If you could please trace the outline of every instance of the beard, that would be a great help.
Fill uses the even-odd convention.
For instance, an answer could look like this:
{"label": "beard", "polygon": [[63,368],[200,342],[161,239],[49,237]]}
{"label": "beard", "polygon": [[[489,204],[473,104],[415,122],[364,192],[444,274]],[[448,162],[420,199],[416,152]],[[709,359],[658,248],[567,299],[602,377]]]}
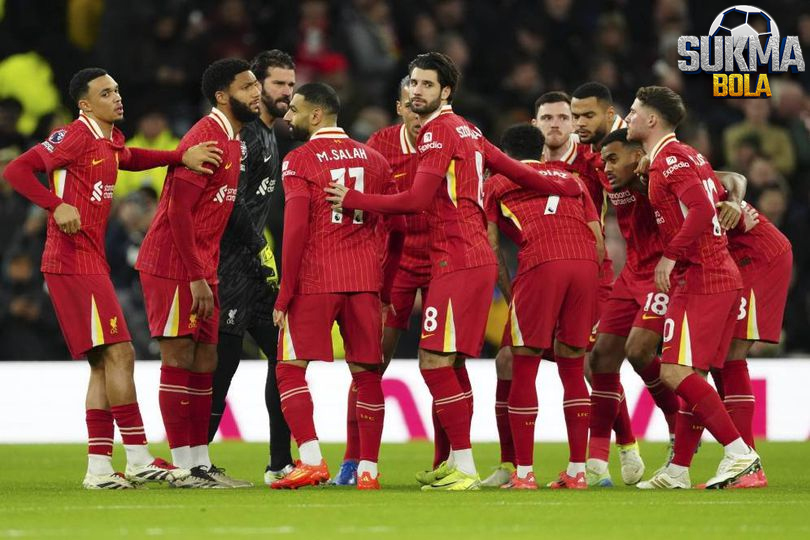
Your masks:
{"label": "beard", "polygon": [[[269,96],[263,93],[262,96],[262,101],[270,115],[274,118],[282,118],[286,113],[289,107],[290,100],[288,97],[284,97],[274,100]],[[285,106],[283,110],[278,106],[283,103]]]}
{"label": "beard", "polygon": [[302,127],[296,126],[291,123],[289,123],[290,132],[292,139],[305,142],[309,140],[310,134],[308,130]]}
{"label": "beard", "polygon": [[419,107],[415,106],[411,101],[411,110],[416,113],[420,115],[425,115],[430,114],[436,111],[441,105],[441,97],[438,97],[435,101],[431,102],[426,102],[424,106]]}
{"label": "beard", "polygon": [[229,98],[229,104],[233,115],[236,120],[244,124],[256,120],[260,115],[259,111],[255,112],[246,104],[238,100],[231,95]]}

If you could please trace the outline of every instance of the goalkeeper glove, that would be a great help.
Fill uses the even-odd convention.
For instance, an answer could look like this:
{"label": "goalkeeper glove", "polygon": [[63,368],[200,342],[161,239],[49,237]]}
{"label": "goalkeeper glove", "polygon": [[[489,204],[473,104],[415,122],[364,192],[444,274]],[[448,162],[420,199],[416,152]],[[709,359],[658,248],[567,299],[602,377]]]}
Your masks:
{"label": "goalkeeper glove", "polygon": [[266,245],[259,253],[259,257],[261,270],[266,282],[272,289],[276,290],[279,286],[279,278],[274,254],[270,246]]}

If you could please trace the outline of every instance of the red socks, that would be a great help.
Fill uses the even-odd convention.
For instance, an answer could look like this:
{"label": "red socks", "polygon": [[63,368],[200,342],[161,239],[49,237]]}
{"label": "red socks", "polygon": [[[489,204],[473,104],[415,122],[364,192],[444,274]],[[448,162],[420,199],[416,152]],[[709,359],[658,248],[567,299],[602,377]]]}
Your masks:
{"label": "red socks", "polygon": [[563,408],[567,429],[570,454],[569,461],[573,463],[584,463],[586,459],[588,436],[588,430],[590,422],[590,399],[584,376],[584,357],[570,358],[564,358],[557,356],[555,358],[559,375],[564,389]]}
{"label": "red socks", "polygon": [[512,380],[506,380],[498,379],[496,387],[495,410],[495,416],[499,437],[501,456],[500,463],[510,463],[515,464],[515,450],[512,436],[508,411],[508,402]]}
{"label": "red socks", "polygon": [[621,397],[620,398],[618,414],[613,425],[613,430],[616,435],[616,442],[620,445],[627,445],[635,443],[636,439],[633,432],[632,423],[624,393],[623,386],[620,384]]}
{"label": "red socks", "polygon": [[380,372],[363,370],[352,374],[354,385],[357,389],[356,398],[356,409],[360,451],[359,452],[360,459],[377,463],[378,459],[384,421],[385,409],[384,397],[381,384],[381,376]]}
{"label": "red socks", "polygon": [[99,455],[108,457],[112,456],[114,431],[113,416],[110,411],[101,409],[86,409],[86,422],[88,434],[88,454],[95,455]]}
{"label": "red socks", "polygon": [[189,426],[189,444],[191,447],[200,446],[208,445],[208,429],[211,412],[212,402],[212,389],[213,373],[203,373],[191,372],[189,378],[189,393],[191,400]]}
{"label": "red socks", "polygon": [[449,458],[451,448],[450,447],[450,442],[446,433],[436,412],[435,399],[432,405],[432,420],[434,431],[434,455],[433,468],[435,469],[441,463]]}
{"label": "red socks", "polygon": [[159,404],[169,445],[171,449],[190,445],[190,435],[189,425],[191,414],[191,396],[188,391],[191,372],[181,368],[163,365],[161,371],[159,394]]}
{"label": "red socks", "polygon": [[675,426],[676,418],[679,408],[679,401],[677,395],[672,391],[666,387],[660,379],[660,368],[661,366],[660,357],[656,356],[650,364],[645,368],[637,373],[641,377],[659,409],[664,413],[669,429],[669,433],[675,433]]}
{"label": "red socks", "polygon": [[470,436],[470,419],[468,399],[460,385],[454,369],[450,366],[434,369],[422,369],[421,373],[432,395],[437,416],[449,439],[453,451],[471,449]]}
{"label": "red socks", "polygon": [[617,421],[623,391],[618,373],[591,373],[591,379],[592,389],[590,398],[591,402],[590,431],[589,457],[608,462],[610,447],[611,429]]}
{"label": "red socks", "polygon": [[299,447],[306,442],[317,439],[313,417],[313,404],[305,376],[306,372],[305,368],[283,362],[279,362],[276,369],[278,389],[280,394],[282,412]]}
{"label": "red socks", "polygon": [[[465,364],[460,367],[454,367],[454,371],[458,380],[460,386],[466,398],[469,410],[470,427],[474,408],[473,394],[470,380]],[[468,425],[468,431],[470,428]]]}
{"label": "red socks", "polygon": [[687,403],[688,407],[698,420],[705,426],[718,442],[724,446],[729,444],[740,436],[716,391],[698,374],[694,373],[684,379],[676,389],[676,393]]}
{"label": "red socks", "polygon": [[724,398],[724,405],[744,442],[754,449],[753,425],[752,427],[755,405],[755,401],[746,359],[740,360],[727,360],[722,370],[722,382],[718,385],[723,389],[721,394]]}
{"label": "red socks", "polygon": [[683,403],[683,407],[676,416],[675,437],[672,463],[684,467],[689,467],[697,449],[704,430],[704,427],[695,415],[689,411],[689,406]]}
{"label": "red socks", "polygon": [[346,447],[344,455],[344,461],[350,460],[359,461],[360,457],[360,436],[358,428],[357,411],[357,394],[358,390],[356,384],[353,380],[349,387],[347,410],[347,436]]}
{"label": "red socks", "polygon": [[122,441],[124,445],[146,445],[147,443],[142,419],[137,401],[129,404],[111,407],[111,414],[117,424],[122,437]]}
{"label": "red socks", "polygon": [[521,466],[531,466],[533,462],[535,424],[538,412],[538,399],[536,387],[536,377],[541,360],[541,356],[535,356],[514,354],[513,369],[513,378],[508,399],[508,417],[514,443],[515,459],[515,464]]}

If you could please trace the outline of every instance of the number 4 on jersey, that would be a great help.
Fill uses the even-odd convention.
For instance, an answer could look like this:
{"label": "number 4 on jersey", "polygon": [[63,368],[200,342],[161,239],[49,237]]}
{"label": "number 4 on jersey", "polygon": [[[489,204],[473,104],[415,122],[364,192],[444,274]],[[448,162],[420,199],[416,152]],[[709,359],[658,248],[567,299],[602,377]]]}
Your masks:
{"label": "number 4 on jersey", "polygon": [[[364,169],[361,167],[352,167],[348,169],[348,176],[354,180],[354,184],[353,189],[362,193],[364,190]],[[347,169],[343,168],[339,169],[330,169],[331,179],[337,184],[344,186],[346,185],[346,177]],[[355,210],[352,224],[363,224],[363,210]],[[343,223],[343,216],[342,212],[332,211],[332,223]]]}

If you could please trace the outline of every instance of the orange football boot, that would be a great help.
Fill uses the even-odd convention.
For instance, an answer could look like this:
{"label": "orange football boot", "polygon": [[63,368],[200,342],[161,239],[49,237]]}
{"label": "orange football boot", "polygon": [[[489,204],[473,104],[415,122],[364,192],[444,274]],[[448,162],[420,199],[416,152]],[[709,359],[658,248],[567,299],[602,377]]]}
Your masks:
{"label": "orange football boot", "polygon": [[546,485],[548,487],[554,489],[587,489],[587,484],[584,472],[578,473],[574,477],[570,476],[563,470],[559,475],[558,479]]}
{"label": "orange football boot", "polygon": [[297,461],[294,469],[287,476],[270,484],[271,489],[297,489],[301,487],[318,485],[324,483],[329,480],[330,476],[327,463],[323,459],[319,465],[307,465]]}
{"label": "orange football boot", "polygon": [[357,490],[379,490],[381,489],[379,481],[379,473],[376,478],[372,478],[370,473],[367,471],[362,473],[357,479]]}

